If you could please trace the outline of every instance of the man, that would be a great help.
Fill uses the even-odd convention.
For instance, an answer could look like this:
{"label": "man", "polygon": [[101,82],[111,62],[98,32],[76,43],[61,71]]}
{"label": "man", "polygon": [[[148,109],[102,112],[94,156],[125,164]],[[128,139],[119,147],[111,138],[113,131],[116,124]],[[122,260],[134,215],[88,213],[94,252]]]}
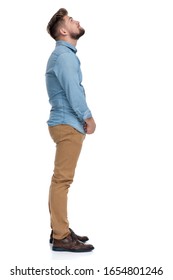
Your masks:
{"label": "man", "polygon": [[50,242],[53,243],[52,250],[57,251],[88,252],[94,249],[92,245],[83,243],[89,239],[85,236],[78,236],[69,228],[69,224],[67,216],[67,196],[70,185],[73,181],[76,166],[81,149],[85,134],[90,134],[94,133],[96,125],[91,113],[86,102],[84,89],[82,85],[82,75],[80,67],[80,62],[76,55],[76,47],[77,41],[86,31],[81,27],[79,22],[70,17],[66,9],[62,8],[50,19],[47,27],[47,31],[56,42],[56,46],[47,63],[46,76],[46,83],[51,109],[48,125],[50,134],[53,140],[56,144],[56,150],[54,172],[51,183],[49,195],[49,206],[51,221],[51,226],[52,230],[51,235]]}

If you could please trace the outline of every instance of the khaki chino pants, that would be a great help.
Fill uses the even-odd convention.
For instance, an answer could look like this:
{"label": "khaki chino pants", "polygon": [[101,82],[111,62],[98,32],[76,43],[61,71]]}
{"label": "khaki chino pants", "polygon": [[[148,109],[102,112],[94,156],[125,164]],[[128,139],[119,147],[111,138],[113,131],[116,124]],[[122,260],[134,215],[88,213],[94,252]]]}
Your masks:
{"label": "khaki chino pants", "polygon": [[53,230],[53,238],[58,239],[62,239],[66,237],[70,233],[69,229],[69,225],[67,211],[67,202],[68,190],[70,186],[73,181],[75,170],[82,146],[85,135],[79,132],[71,126],[67,125],[59,125],[55,126],[49,126],[49,131],[51,136],[53,140],[56,144],[56,152],[54,166],[54,172],[52,177],[50,189],[49,194],[49,207],[51,223],[51,227]]}

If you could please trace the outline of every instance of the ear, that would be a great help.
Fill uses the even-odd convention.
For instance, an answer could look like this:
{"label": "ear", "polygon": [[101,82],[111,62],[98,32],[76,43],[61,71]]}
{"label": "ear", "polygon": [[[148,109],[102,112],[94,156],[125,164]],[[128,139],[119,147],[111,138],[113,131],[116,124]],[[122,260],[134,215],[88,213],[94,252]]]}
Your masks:
{"label": "ear", "polygon": [[63,27],[62,26],[59,30],[59,31],[62,36],[66,36],[67,34],[67,32],[65,28]]}

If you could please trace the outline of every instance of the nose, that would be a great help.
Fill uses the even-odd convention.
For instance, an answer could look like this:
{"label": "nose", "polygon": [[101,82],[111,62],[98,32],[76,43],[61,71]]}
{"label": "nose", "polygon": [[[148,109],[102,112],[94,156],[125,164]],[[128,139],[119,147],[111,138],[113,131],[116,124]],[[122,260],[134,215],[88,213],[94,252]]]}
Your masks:
{"label": "nose", "polygon": [[76,24],[80,25],[80,22],[76,20],[75,19]]}

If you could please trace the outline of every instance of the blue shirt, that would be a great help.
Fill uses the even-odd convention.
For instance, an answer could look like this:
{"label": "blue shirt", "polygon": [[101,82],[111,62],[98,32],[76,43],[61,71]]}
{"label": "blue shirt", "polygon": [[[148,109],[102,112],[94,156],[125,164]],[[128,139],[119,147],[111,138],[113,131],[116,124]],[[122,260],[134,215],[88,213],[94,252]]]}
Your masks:
{"label": "blue shirt", "polygon": [[92,117],[91,111],[89,109],[86,102],[85,93],[84,89],[82,85],[82,75],[80,67],[80,61],[76,55],[77,49],[72,45],[67,42],[58,40],[60,41],[56,41],[56,45],[55,49],[50,56],[47,64],[46,75],[46,85],[49,98],[49,101],[51,105],[51,109],[49,119],[47,122],[49,126],[54,126],[60,124],[67,124],[73,127],[85,135],[84,127],[85,119]]}

